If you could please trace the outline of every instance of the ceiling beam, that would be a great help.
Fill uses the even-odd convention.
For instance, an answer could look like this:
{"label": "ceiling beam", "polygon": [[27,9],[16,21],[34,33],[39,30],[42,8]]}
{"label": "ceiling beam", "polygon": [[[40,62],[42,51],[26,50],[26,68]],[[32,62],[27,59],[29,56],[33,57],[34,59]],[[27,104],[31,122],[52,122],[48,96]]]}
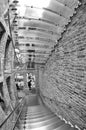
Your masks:
{"label": "ceiling beam", "polygon": [[[60,31],[61,33],[63,29],[63,27],[57,25],[57,26],[49,24],[50,23],[46,23],[42,21],[41,21],[38,19],[28,19],[30,18],[26,19],[22,17],[21,19],[18,19],[18,26],[20,26],[16,28],[19,29],[19,27],[22,28],[23,26],[27,28],[31,27],[35,27],[33,28],[37,27],[41,29],[45,29],[46,31],[46,29],[52,31],[53,32],[57,31],[56,32],[58,35]],[[40,25],[41,25],[41,26],[40,27]]]}
{"label": "ceiling beam", "polygon": [[[33,6],[27,6],[29,5],[25,6],[32,9],[36,9],[40,11],[41,10],[43,10],[44,13],[46,11],[52,14],[53,16],[54,14],[57,15],[59,17],[61,17],[65,19],[68,19],[59,12],[54,11],[48,8],[49,7],[45,8],[46,7],[41,8]],[[65,5],[64,4],[64,6],[65,6]]]}
{"label": "ceiling beam", "polygon": [[19,43],[21,44],[25,44],[29,43],[33,44],[34,43],[38,43],[38,45],[40,41],[40,43],[53,44],[57,44],[57,41],[54,41],[50,39],[41,38],[37,37],[28,37],[30,38],[22,39],[18,38]]}
{"label": "ceiling beam", "polygon": [[76,1],[72,0],[70,1],[68,0],[54,0],[62,4],[64,4],[64,5],[72,10],[73,10],[80,4],[79,0],[74,0]]}
{"label": "ceiling beam", "polygon": [[49,52],[47,51],[51,52],[51,48],[42,48],[34,47],[36,48],[32,47],[19,47],[19,48],[21,52],[24,51],[32,50],[37,51],[38,50],[42,51],[46,51]]}
{"label": "ceiling beam", "polygon": [[31,47],[36,48],[34,47],[43,48],[53,48],[54,44],[50,44],[42,43],[34,43],[36,42],[33,43],[21,44],[19,42],[18,47],[24,46],[22,47],[29,47],[30,48]]}
{"label": "ceiling beam", "polygon": [[48,33],[50,35],[56,35],[57,37],[61,34],[57,33],[55,33],[55,32],[43,29],[42,29],[35,27],[29,27],[25,29],[19,29],[18,28],[17,33],[22,34],[23,33],[24,34],[28,33],[27,34],[30,32],[35,32],[33,33],[37,32],[46,33],[47,34]]}
{"label": "ceiling beam", "polygon": [[66,26],[64,25],[62,25],[62,26],[57,23],[52,22],[44,19],[42,18],[37,18],[39,19],[35,18],[32,18],[34,17],[30,18],[25,16],[23,17],[18,17],[16,18],[20,19],[33,20],[37,20],[38,22],[38,20],[43,22],[46,23],[53,25],[59,27],[57,26],[64,27]]}
{"label": "ceiling beam", "polygon": [[25,54],[29,53],[33,53],[36,54],[34,53],[43,54],[50,54],[50,51],[40,50],[35,50],[35,52],[30,52],[27,50],[28,51],[23,50],[21,51],[20,49],[20,53],[27,53]]}

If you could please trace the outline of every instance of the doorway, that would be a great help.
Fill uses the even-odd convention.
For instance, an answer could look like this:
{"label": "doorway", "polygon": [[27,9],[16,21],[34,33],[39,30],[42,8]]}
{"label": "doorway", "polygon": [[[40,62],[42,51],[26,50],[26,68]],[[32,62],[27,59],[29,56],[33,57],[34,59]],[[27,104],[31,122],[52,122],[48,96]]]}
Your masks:
{"label": "doorway", "polygon": [[27,80],[28,88],[31,93],[36,93],[36,81],[35,83],[36,80],[35,75],[31,73],[27,73]]}

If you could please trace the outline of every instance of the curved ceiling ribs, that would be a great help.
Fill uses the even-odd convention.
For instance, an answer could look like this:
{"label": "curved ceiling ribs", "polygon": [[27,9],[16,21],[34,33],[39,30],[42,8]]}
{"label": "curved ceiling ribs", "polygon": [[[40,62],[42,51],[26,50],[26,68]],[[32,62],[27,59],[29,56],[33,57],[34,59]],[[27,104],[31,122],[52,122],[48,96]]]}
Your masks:
{"label": "curved ceiling ribs", "polygon": [[[37,6],[36,0],[30,0],[25,3],[25,1],[23,0],[18,0],[20,1],[15,0],[13,1],[14,5],[12,10],[15,17],[15,19],[12,25],[12,26],[14,30],[13,36],[14,34],[15,46],[17,42],[17,46],[20,50],[23,61],[25,63],[29,62],[29,58],[30,59],[36,63],[45,63],[50,54],[56,44],[58,44],[58,41],[61,37],[61,33],[63,33],[65,29],[65,26],[70,22],[70,17],[72,17],[75,12],[75,8],[77,8],[80,3],[79,0],[46,0],[46,2],[44,5],[43,1],[44,0],[40,0]],[[39,4],[43,3],[42,5]],[[46,5],[46,3],[47,3],[49,4]],[[32,56],[32,60],[31,58]],[[38,0],[37,1],[38,3]]]}

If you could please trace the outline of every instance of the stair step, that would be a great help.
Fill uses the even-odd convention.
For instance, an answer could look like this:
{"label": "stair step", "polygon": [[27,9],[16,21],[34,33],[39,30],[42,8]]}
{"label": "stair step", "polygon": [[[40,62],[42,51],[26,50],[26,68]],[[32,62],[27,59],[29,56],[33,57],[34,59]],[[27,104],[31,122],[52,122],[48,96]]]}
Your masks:
{"label": "stair step", "polygon": [[37,105],[39,106],[28,107],[27,112],[28,113],[32,113],[30,112],[34,113],[32,112],[38,112],[45,111],[46,112],[51,110],[45,108],[42,106]]}
{"label": "stair step", "polygon": [[70,126],[69,124],[63,124],[63,125],[53,130],[79,130],[75,128]]}
{"label": "stair step", "polygon": [[48,112],[44,113],[43,111],[42,113],[38,113],[32,114],[28,113],[30,114],[24,116],[28,118],[29,117],[31,117],[42,116],[51,114],[52,115],[54,113]]}
{"label": "stair step", "polygon": [[34,114],[38,115],[36,114],[48,113],[52,113],[52,112],[45,110],[47,111],[42,111],[44,110],[38,112],[34,111],[36,112],[29,112],[25,114],[26,116],[31,115],[36,115]]}
{"label": "stair step", "polygon": [[53,112],[51,112],[49,108],[48,108],[42,104],[39,104],[38,99],[36,95],[30,95],[26,97],[26,103],[24,108],[22,112],[22,116],[21,114],[20,119],[17,123],[17,127],[18,125],[19,130],[78,130],[75,128],[70,128],[72,127],[68,124],[65,124],[65,122],[61,120],[60,119],[60,118],[56,116]]}
{"label": "stair step", "polygon": [[30,120],[34,122],[42,121],[45,120],[55,117],[53,114],[52,115],[48,115],[43,117],[44,116],[37,118],[31,118],[31,117],[26,120],[22,120],[22,124],[24,122],[26,122],[26,123]]}
{"label": "stair step", "polygon": [[22,128],[24,125],[26,128],[30,128],[28,127],[32,128],[36,128],[44,126],[49,125],[56,122],[57,123],[62,122],[59,120],[58,122],[57,117],[55,117],[46,121],[34,122],[35,123],[31,122],[28,122],[28,124],[21,124]]}
{"label": "stair step", "polygon": [[27,127],[25,128],[22,127],[21,130],[53,130],[58,127],[64,124],[64,121],[56,122],[58,121],[54,122],[53,122],[50,124],[44,125],[46,126],[36,127],[34,128],[29,125],[28,129]]}
{"label": "stair step", "polygon": [[42,114],[41,114],[37,115],[39,114],[35,115],[31,115],[24,117],[20,117],[21,120],[25,120],[26,118],[26,120],[30,118],[39,118],[50,115],[52,116],[54,114],[50,113],[44,113]]}

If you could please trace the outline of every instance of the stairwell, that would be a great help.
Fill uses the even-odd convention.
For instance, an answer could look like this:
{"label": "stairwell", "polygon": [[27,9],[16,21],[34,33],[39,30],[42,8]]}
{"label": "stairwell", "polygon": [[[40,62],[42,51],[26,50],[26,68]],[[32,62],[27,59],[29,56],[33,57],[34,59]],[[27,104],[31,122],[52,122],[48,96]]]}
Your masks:
{"label": "stairwell", "polygon": [[18,130],[78,130],[75,128],[73,128],[69,125],[64,123],[66,122],[63,121],[52,112],[51,113],[50,109],[45,106],[41,101],[36,94],[31,94],[27,96],[26,97],[26,101],[24,107],[24,108],[21,115],[19,120],[17,124],[17,126],[15,130],[17,130],[18,127]]}

